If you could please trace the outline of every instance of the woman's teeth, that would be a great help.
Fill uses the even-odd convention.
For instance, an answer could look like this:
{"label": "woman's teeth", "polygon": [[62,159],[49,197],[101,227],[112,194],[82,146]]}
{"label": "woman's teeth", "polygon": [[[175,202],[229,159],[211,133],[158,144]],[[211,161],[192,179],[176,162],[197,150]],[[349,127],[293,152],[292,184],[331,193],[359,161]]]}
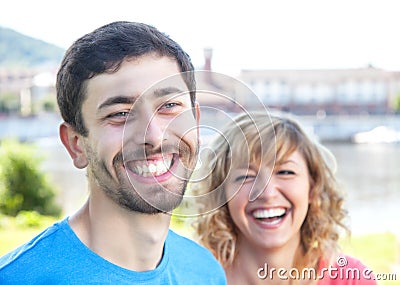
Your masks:
{"label": "woman's teeth", "polygon": [[270,209],[258,209],[253,212],[253,214],[254,218],[259,219],[268,219],[281,217],[286,213],[286,209],[284,208],[272,208]]}

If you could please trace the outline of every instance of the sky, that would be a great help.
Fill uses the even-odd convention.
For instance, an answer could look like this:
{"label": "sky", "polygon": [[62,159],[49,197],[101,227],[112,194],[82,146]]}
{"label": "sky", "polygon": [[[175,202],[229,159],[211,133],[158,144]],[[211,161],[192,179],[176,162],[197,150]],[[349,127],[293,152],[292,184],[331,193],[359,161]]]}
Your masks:
{"label": "sky", "polygon": [[400,24],[398,13],[400,9],[400,1],[396,0],[241,0],[234,1],[218,0],[187,1],[183,0],[122,0],[102,1],[80,0],[3,0],[0,9],[0,25],[59,46],[66,49],[78,38],[100,26],[116,20],[138,21],[153,25],[173,38],[189,53],[196,67],[201,67],[204,62],[203,49],[213,48],[212,67],[214,71],[232,75],[238,74],[241,69],[317,69],[360,68],[371,65],[377,68],[400,71]]}

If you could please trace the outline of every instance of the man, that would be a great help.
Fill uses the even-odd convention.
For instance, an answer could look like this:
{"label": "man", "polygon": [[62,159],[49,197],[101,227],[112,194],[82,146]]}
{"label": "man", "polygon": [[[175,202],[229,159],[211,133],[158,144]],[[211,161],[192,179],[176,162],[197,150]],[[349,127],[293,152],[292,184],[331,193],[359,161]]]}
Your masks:
{"label": "man", "polygon": [[64,122],[60,126],[60,138],[77,168],[87,168],[89,198],[83,207],[73,215],[47,229],[31,241],[0,259],[0,284],[226,284],[225,276],[222,268],[209,252],[195,243],[169,230],[170,213],[180,202],[189,178],[196,164],[198,149],[198,136],[199,108],[195,100],[195,86],[193,66],[189,57],[179,45],[153,27],[141,23],[115,22],[99,28],[77,40],[67,51],[57,76],[57,99]]}

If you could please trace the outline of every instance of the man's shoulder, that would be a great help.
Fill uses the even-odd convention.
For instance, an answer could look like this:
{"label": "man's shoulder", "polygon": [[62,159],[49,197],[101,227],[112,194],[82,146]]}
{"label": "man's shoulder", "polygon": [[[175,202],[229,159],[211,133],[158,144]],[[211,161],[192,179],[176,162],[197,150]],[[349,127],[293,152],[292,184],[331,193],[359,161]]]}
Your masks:
{"label": "man's shoulder", "polygon": [[190,238],[182,236],[170,230],[167,238],[168,256],[170,266],[174,267],[176,271],[191,277],[192,279],[200,282],[202,280],[208,284],[226,284],[225,272],[220,264],[210,251]]}
{"label": "man's shoulder", "polygon": [[213,256],[212,255],[207,249],[192,239],[177,233],[172,230],[169,230],[168,236],[167,238],[167,242],[174,250],[187,252],[187,250],[192,250],[189,252],[196,252],[196,254],[209,255]]}

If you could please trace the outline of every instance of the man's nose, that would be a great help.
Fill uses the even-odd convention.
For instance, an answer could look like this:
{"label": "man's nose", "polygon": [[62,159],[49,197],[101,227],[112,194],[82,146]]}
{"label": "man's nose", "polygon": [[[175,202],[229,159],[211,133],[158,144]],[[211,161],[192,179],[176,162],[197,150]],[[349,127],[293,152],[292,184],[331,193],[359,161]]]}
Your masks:
{"label": "man's nose", "polygon": [[127,120],[124,131],[124,147],[127,149],[131,149],[140,146],[151,149],[160,147],[163,140],[165,136],[165,123],[163,123],[162,119],[157,117],[157,114],[151,111],[151,109],[147,108],[146,104],[141,104],[140,106],[136,106],[136,109],[133,110],[133,114],[131,118]]}
{"label": "man's nose", "polygon": [[164,125],[161,120],[157,119],[157,117],[151,117],[145,127],[142,134],[143,134],[142,143],[147,146],[149,147],[156,148],[160,147],[164,138],[165,134],[165,130]]}

